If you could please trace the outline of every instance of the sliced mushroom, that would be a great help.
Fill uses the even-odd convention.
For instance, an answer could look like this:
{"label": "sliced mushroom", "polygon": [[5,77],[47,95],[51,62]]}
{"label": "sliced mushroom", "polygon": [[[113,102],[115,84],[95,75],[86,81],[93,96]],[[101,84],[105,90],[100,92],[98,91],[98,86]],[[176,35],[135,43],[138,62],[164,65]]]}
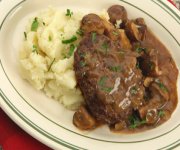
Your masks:
{"label": "sliced mushroom", "polygon": [[142,42],[146,37],[147,29],[147,28],[146,24],[143,18],[138,18],[134,20],[135,25],[136,24],[140,34],[140,38]]}
{"label": "sliced mushroom", "polygon": [[136,24],[132,21],[128,21],[126,24],[125,30],[128,37],[132,42],[135,42],[140,41],[141,37],[140,38],[140,33],[138,29]]}
{"label": "sliced mushroom", "polygon": [[140,26],[146,26],[145,20],[142,18],[139,18],[135,19],[134,23],[135,21],[135,25],[136,24]]}
{"label": "sliced mushroom", "polygon": [[122,21],[127,20],[127,13],[126,9],[122,6],[118,5],[114,5],[112,6],[108,9],[108,13],[110,18],[110,22],[115,25],[117,22],[117,21],[121,20]]}
{"label": "sliced mushroom", "polygon": [[76,127],[82,130],[87,130],[94,129],[96,126],[96,122],[94,118],[89,114],[85,107],[81,106],[75,113],[73,117],[73,122]]}
{"label": "sliced mushroom", "polygon": [[159,83],[153,82],[155,83],[152,83],[150,87],[150,91],[152,92],[152,95],[157,95],[158,94],[166,101],[170,100],[169,99],[169,91],[168,93],[167,89],[164,89],[166,88],[161,85],[159,85],[163,83]]}
{"label": "sliced mushroom", "polygon": [[132,49],[132,46],[128,38],[127,37],[127,36],[124,30],[120,29],[119,28],[120,38],[120,42],[122,49],[127,49],[128,50]]}
{"label": "sliced mushroom", "polygon": [[158,51],[154,49],[150,49],[146,50],[146,53],[143,53],[142,57],[140,59],[140,68],[142,69],[143,73],[145,76],[149,76],[156,77],[162,74],[162,72],[160,70],[158,63]]}
{"label": "sliced mushroom", "polygon": [[144,85],[145,87],[149,87],[151,83],[152,83],[154,79],[151,77],[146,77],[144,81]]}
{"label": "sliced mushroom", "polygon": [[123,121],[116,123],[114,126],[114,130],[116,131],[120,131],[126,128],[127,126],[126,122],[124,121]]}
{"label": "sliced mushroom", "polygon": [[119,38],[120,33],[119,33],[118,29],[117,29],[110,23],[105,20],[103,20],[103,25],[104,23],[105,30],[104,34],[107,36],[112,40],[117,41]]}
{"label": "sliced mushroom", "polygon": [[158,120],[159,118],[157,109],[148,109],[146,115],[145,119],[146,117],[146,123],[149,124],[155,124]]}
{"label": "sliced mushroom", "polygon": [[105,27],[104,26],[103,21],[98,15],[94,14],[89,14],[85,16],[84,16],[81,23],[81,28],[84,32],[85,33],[96,32],[100,34],[103,34],[104,32]]}

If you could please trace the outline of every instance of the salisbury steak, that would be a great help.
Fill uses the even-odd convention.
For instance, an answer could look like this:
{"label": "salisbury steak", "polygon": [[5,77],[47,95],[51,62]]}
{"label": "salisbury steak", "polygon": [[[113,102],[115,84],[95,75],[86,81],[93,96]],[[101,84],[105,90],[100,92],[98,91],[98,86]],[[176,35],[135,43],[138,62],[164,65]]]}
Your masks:
{"label": "salisbury steak", "polygon": [[111,40],[105,35],[100,35],[94,32],[86,34],[81,41],[75,53],[74,59],[74,65],[75,73],[78,85],[85,99],[87,109],[90,113],[95,119],[108,124],[113,125],[123,121],[125,125],[128,124],[128,117],[137,109],[144,104],[143,96],[144,94],[144,89],[142,81],[142,75],[141,70],[136,68],[136,54],[131,51],[123,51],[118,45],[116,41],[116,43]]}

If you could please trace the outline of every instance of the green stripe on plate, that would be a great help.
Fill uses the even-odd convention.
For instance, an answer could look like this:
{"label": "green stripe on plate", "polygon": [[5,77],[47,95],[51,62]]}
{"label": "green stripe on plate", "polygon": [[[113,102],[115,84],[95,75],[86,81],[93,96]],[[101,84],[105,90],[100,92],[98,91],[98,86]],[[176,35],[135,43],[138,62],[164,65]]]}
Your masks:
{"label": "green stripe on plate", "polygon": [[180,16],[167,5],[161,0],[156,0],[163,5],[165,7],[171,11],[171,13],[172,13],[176,16],[178,20],[180,20]]}
{"label": "green stripe on plate", "polygon": [[[154,0],[150,0],[155,3],[165,11],[173,18],[175,19],[178,24],[180,24],[180,22],[175,16],[171,14],[161,5],[156,1]],[[170,12],[171,10],[170,11],[169,6],[168,8],[166,7]]]}
{"label": "green stripe on plate", "polygon": [[10,109],[14,111],[17,116],[31,127],[46,137],[47,137],[53,141],[64,146],[73,150],[80,150],[78,149],[86,150],[86,149],[73,145],[62,140],[48,133],[35,124],[31,121],[18,110],[11,102],[1,89],[0,90],[0,95],[1,97],[4,101],[10,108]]}
{"label": "green stripe on plate", "polygon": [[[168,145],[168,146],[165,146],[157,150],[163,150],[164,148],[167,148],[168,149],[171,148],[170,146],[174,147],[174,146],[172,146],[172,145],[176,144],[177,142],[180,142],[180,139]],[[177,144],[178,145],[178,144]]]}

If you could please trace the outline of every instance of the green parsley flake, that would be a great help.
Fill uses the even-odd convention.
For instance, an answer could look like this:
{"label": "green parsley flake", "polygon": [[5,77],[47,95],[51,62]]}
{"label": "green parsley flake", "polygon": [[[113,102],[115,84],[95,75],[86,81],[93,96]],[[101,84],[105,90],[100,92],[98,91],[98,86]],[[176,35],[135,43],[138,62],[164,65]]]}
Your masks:
{"label": "green parsley flake", "polygon": [[77,51],[79,56],[81,57],[79,58],[83,58],[87,55],[86,54],[82,52],[78,49]]}
{"label": "green parsley flake", "polygon": [[27,34],[28,33],[24,32],[24,37],[26,41],[27,39]]}
{"label": "green parsley flake", "polygon": [[67,16],[71,17],[73,14],[73,12],[69,9],[67,9],[66,12],[66,16]]}
{"label": "green parsley flake", "polygon": [[35,17],[31,26],[31,31],[32,31],[36,32],[39,25],[38,19],[39,18]]}
{"label": "green parsley flake", "polygon": [[113,88],[109,87],[101,87],[101,91],[102,90],[109,93],[111,92]]}
{"label": "green parsley flake", "polygon": [[105,76],[101,77],[98,83],[98,85],[102,87],[103,86],[104,86],[107,79],[109,79]]}
{"label": "green parsley flake", "polygon": [[136,49],[137,54],[138,53],[145,52],[146,54],[147,50],[146,48],[138,47]]}
{"label": "green parsley flake", "polygon": [[86,65],[87,64],[83,61],[80,61],[80,65],[81,67],[85,67]]}
{"label": "green parsley flake", "polygon": [[122,70],[121,66],[110,66],[109,69],[114,72],[118,72]]}
{"label": "green parsley flake", "polygon": [[48,69],[48,72],[51,70],[53,63],[54,65],[55,59],[56,58],[54,58],[50,65]]}
{"label": "green parsley flake", "polygon": [[49,41],[52,41],[52,37],[50,35],[48,38]]}
{"label": "green parsley flake", "polygon": [[109,93],[110,92],[111,92],[113,88],[109,87],[105,87],[105,83],[108,78],[107,76],[102,76],[98,82],[98,86],[99,85],[101,90]]}
{"label": "green parsley flake", "polygon": [[136,95],[138,92],[138,90],[136,86],[134,86],[130,89],[130,93],[133,95]]}
{"label": "green parsley flake", "polygon": [[97,33],[95,32],[93,32],[92,35],[92,42],[94,43],[96,41],[96,37]]}
{"label": "green parsley flake", "polygon": [[164,92],[168,92],[168,90],[166,86],[161,82],[160,81],[159,79],[156,79],[155,82]]}
{"label": "green parsley flake", "polygon": [[130,124],[129,128],[134,129],[144,124],[146,124],[146,120],[142,120],[135,115],[133,115],[129,117],[129,120]]}
{"label": "green parsley flake", "polygon": [[115,31],[112,32],[112,33],[117,36],[119,35],[119,33]]}
{"label": "green parsley flake", "polygon": [[137,61],[136,66],[137,69],[140,69],[140,65],[139,61]]}
{"label": "green parsley flake", "polygon": [[33,49],[32,52],[36,52],[34,53],[38,54],[38,47],[35,45],[33,45]]}
{"label": "green parsley flake", "polygon": [[102,47],[106,54],[107,54],[109,47],[108,43],[106,42],[105,41],[102,45]]}
{"label": "green parsley flake", "polygon": [[84,34],[83,30],[82,29],[78,29],[76,32],[76,34],[80,35],[81,36],[85,35]]}
{"label": "green parsley flake", "polygon": [[64,44],[68,44],[73,42],[77,40],[77,38],[74,34],[70,39],[62,40],[63,45]]}
{"label": "green parsley flake", "polygon": [[158,113],[159,118],[160,117],[163,117],[165,114],[164,110],[160,110]]}
{"label": "green parsley flake", "polygon": [[68,55],[70,58],[73,54],[75,49],[76,48],[74,44],[71,44],[70,46],[70,50],[69,50]]}
{"label": "green parsley flake", "polygon": [[149,61],[148,66],[150,70],[153,70],[155,68],[155,64],[153,62]]}

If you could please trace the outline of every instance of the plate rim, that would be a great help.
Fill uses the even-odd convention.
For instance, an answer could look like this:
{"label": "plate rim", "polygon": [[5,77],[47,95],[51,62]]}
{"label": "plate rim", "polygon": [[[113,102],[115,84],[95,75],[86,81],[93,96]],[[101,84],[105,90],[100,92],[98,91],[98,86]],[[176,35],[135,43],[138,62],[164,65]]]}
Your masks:
{"label": "plate rim", "polygon": [[[10,83],[13,87],[15,91],[19,94],[19,96],[23,98],[26,103],[38,113],[50,121],[56,124],[62,128],[65,128],[60,125],[59,125],[53,121],[42,114],[35,108],[25,100],[22,96],[13,85],[10,80],[3,67],[1,60],[0,59],[0,63],[3,70],[6,76]],[[180,44],[176,39],[170,32],[166,27],[164,27],[161,23],[148,13],[136,6],[127,2],[124,0],[118,0],[130,5],[138,9],[150,17],[162,26],[172,37],[177,43],[179,46],[180,48]],[[166,11],[166,12],[180,24],[177,20],[180,20],[180,15],[176,12],[170,7],[169,8],[168,3],[169,2],[162,2],[164,1],[158,0],[157,1],[162,4],[174,14],[174,13],[177,14],[177,17],[175,14],[175,17],[165,9],[162,6],[161,8]],[[22,0],[12,8],[10,10],[6,15],[2,22],[0,26],[0,32],[4,23],[13,10],[17,8],[18,6],[27,1],[28,0]],[[172,145],[173,144],[173,147],[178,146],[180,145],[179,140],[180,142],[180,139],[171,144],[162,148],[167,148],[167,147]],[[8,98],[3,92],[0,87],[0,97],[5,100],[5,99],[9,99]],[[2,104],[1,106],[2,108],[8,115],[8,113],[5,107],[4,108]],[[17,115],[24,121],[21,117],[22,117],[17,114],[17,112],[12,109],[16,115]],[[79,134],[68,129],[65,129],[82,136],[84,135]],[[165,134],[163,134],[149,140],[151,140],[157,138],[163,135]],[[159,4],[153,0],[150,0],[153,2],[157,4],[157,5],[161,5]],[[119,143],[129,143],[129,142],[116,142]],[[174,128],[176,128],[180,126],[180,124],[178,124],[178,126]],[[148,140],[142,140],[142,142],[146,141]],[[74,145],[75,147],[79,148],[81,147],[78,147]],[[114,143],[113,141],[109,141],[110,142]],[[29,126],[33,128],[30,124]],[[92,139],[94,138],[86,137]],[[73,145],[69,143],[67,143],[70,145]],[[12,118],[10,114],[9,114],[11,118],[12,119]],[[21,127],[25,130],[27,130],[23,128],[24,127]],[[27,120],[31,121],[27,118]],[[22,112],[19,113],[22,115],[24,115],[20,113]],[[14,120],[13,118],[14,121],[18,121],[16,120]],[[27,132],[30,134],[32,133]],[[6,103],[7,105],[9,104],[7,103]],[[109,142],[107,141],[105,141],[105,142]],[[73,147],[69,147],[71,148],[73,148]],[[11,104],[10,100],[9,101]],[[26,121],[25,122],[28,124]],[[173,130],[169,131],[170,132]],[[137,142],[136,140],[135,143]],[[85,148],[80,148],[83,149]],[[175,18],[177,18],[176,20]],[[20,124],[19,126],[21,126]],[[96,138],[95,140],[97,140]],[[65,146],[64,144],[63,146]],[[67,146],[69,145],[65,145]],[[17,110],[18,112],[18,109]],[[177,145],[174,145],[175,144]]]}

